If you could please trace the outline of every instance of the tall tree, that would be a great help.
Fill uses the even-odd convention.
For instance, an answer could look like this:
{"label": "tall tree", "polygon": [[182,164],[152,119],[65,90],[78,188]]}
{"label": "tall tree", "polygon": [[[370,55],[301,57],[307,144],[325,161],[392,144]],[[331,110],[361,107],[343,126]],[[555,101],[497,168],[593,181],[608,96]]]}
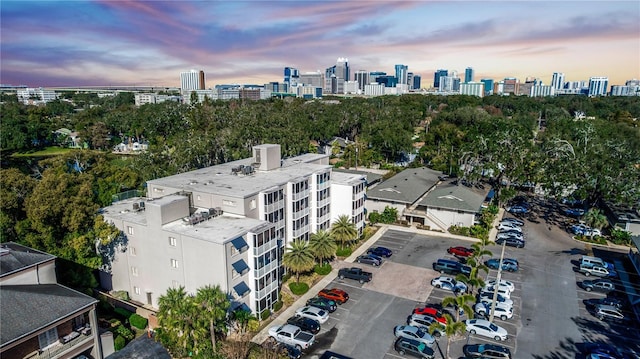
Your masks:
{"label": "tall tree", "polygon": [[[587,224],[593,228],[596,228],[600,230],[605,227],[609,223],[606,217],[598,208],[592,208],[585,214],[584,219]],[[593,237],[593,231],[591,235]]]}
{"label": "tall tree", "polygon": [[449,353],[450,351],[450,343],[453,337],[462,334],[466,331],[466,324],[463,322],[455,321],[450,315],[446,313],[442,315],[446,318],[446,324],[435,321],[430,325],[429,330],[431,334],[435,333],[437,329],[444,327],[444,332],[447,338],[446,355],[448,359],[450,359]]}
{"label": "tall tree", "polygon": [[230,303],[230,302],[225,293],[221,289],[219,285],[214,286],[208,285],[198,289],[195,297],[195,301],[204,319],[209,325],[209,333],[213,350],[216,351],[216,333],[226,333],[226,316]]}
{"label": "tall tree", "polygon": [[324,264],[324,260],[333,258],[336,253],[337,245],[334,240],[331,236],[330,232],[323,230],[318,231],[318,232],[311,234],[309,244],[310,249],[311,249],[315,256],[319,261],[322,266]]}
{"label": "tall tree", "polygon": [[158,324],[158,338],[174,357],[186,357],[193,349],[192,331],[196,314],[192,298],[187,293],[183,286],[178,288],[169,288],[165,294],[159,297]]}
{"label": "tall tree", "polygon": [[455,296],[449,297],[445,297],[442,302],[443,307],[449,306],[453,306],[455,310],[455,320],[456,322],[460,321],[460,313],[461,311],[466,314],[469,318],[473,317],[473,310],[469,304],[475,302],[475,297],[470,294],[461,294]]}
{"label": "tall tree", "polygon": [[283,266],[292,272],[296,274],[296,282],[299,283],[299,274],[313,269],[315,261],[314,254],[306,241],[298,239],[293,241],[287,249],[286,247],[286,252],[283,257]]}
{"label": "tall tree", "polygon": [[345,249],[344,248],[344,244],[352,241],[356,239],[357,233],[356,227],[351,221],[348,215],[340,215],[337,219],[332,225],[331,230],[331,234],[335,240],[341,243],[341,248]]}

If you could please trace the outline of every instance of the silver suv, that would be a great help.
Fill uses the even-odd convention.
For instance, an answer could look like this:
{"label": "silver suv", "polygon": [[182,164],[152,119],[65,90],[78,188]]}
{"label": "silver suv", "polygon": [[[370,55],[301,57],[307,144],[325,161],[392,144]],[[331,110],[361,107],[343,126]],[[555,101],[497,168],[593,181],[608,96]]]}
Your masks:
{"label": "silver suv", "polygon": [[594,316],[601,320],[605,320],[619,322],[624,322],[626,319],[625,315],[623,314],[621,310],[611,305],[597,304],[594,309]]}

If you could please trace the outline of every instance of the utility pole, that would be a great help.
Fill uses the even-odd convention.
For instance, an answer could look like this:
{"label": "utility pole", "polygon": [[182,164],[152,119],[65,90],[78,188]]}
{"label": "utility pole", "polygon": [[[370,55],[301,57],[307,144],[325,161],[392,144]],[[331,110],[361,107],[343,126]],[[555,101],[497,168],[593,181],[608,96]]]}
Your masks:
{"label": "utility pole", "polygon": [[505,249],[506,245],[506,241],[503,241],[501,254],[498,269],[496,280],[496,282],[493,288],[493,295],[490,313],[489,322],[493,323],[494,317],[494,313],[498,294],[498,290],[501,280],[502,267],[503,263]]}

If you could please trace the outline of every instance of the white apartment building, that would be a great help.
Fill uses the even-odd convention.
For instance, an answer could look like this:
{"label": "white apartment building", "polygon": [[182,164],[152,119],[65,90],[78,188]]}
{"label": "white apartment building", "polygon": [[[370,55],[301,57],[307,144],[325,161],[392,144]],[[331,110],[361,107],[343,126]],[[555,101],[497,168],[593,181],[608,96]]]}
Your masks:
{"label": "white apartment building", "polygon": [[460,86],[460,94],[465,95],[469,95],[473,96],[482,97],[484,96],[484,83],[480,82],[469,82],[467,83],[461,83]]}
{"label": "white apartment building", "polygon": [[22,89],[17,91],[17,96],[19,101],[26,105],[34,105],[45,104],[48,102],[56,100],[58,96],[56,92],[52,90],[48,90],[40,87],[41,88],[28,88]]}
{"label": "white apartment building", "polygon": [[335,222],[341,215],[347,215],[356,226],[358,233],[362,234],[365,224],[365,206],[367,181],[365,175],[351,173],[339,172],[333,172],[331,190],[332,194],[331,205],[331,223]]}
{"label": "white apartment building", "polygon": [[181,87],[181,91],[186,91],[193,90],[204,89],[204,72],[193,69],[187,72],[181,72],[180,77]]}
{"label": "white apartment building", "polygon": [[536,84],[530,88],[530,91],[529,96],[532,97],[546,97],[555,96],[555,87],[552,85],[548,85]]}
{"label": "white apartment building", "polygon": [[[102,275],[101,281],[106,289],[127,291],[132,300],[157,308],[157,299],[170,287],[184,286],[190,293],[207,284],[218,285],[232,297],[234,307],[243,306],[257,313],[270,308],[279,300],[280,281],[283,273],[281,261],[286,245],[294,239],[308,240],[311,233],[329,229],[334,217],[332,213],[349,213],[359,231],[364,227],[364,186],[356,180],[332,182],[332,168],[328,163],[329,155],[307,154],[288,159],[281,159],[280,145],[267,144],[253,147],[253,157],[192,171],[147,182],[147,198],[118,202],[102,210],[105,220],[114,223],[126,237],[126,249],[117,252],[109,272]],[[345,191],[350,185],[355,194],[351,203],[345,198],[338,204],[332,204],[332,191]]]}
{"label": "white apartment building", "polygon": [[597,96],[604,96],[607,94],[608,82],[608,77],[592,77],[589,79],[588,90],[588,96],[592,97]]}
{"label": "white apartment building", "polygon": [[360,92],[359,89],[359,85],[358,81],[345,81],[344,84],[344,94],[357,94]]}
{"label": "white apartment building", "polygon": [[385,95],[385,87],[383,84],[375,83],[370,83],[372,84],[365,85],[365,89],[364,94],[367,96],[380,96]]}

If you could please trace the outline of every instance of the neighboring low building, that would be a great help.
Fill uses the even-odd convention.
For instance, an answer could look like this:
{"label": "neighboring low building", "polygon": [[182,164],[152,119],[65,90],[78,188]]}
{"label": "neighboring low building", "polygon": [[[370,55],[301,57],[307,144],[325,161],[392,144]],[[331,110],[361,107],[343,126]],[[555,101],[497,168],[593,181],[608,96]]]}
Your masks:
{"label": "neighboring low building", "polygon": [[629,232],[633,235],[640,236],[640,210],[637,208],[632,208],[625,206],[618,206],[611,203],[603,203],[603,208],[611,227],[621,229]]}
{"label": "neighboring low building", "polygon": [[58,94],[55,91],[42,88],[26,88],[17,91],[17,96],[19,101],[26,105],[38,105],[45,104],[48,102],[56,100],[58,98]]}
{"label": "neighboring low building", "polygon": [[89,354],[94,358],[103,359],[103,354],[97,325],[96,306],[98,300],[57,283],[55,271],[55,256],[10,242],[0,245],[0,358],[36,358],[61,359],[72,358],[81,354]]}

